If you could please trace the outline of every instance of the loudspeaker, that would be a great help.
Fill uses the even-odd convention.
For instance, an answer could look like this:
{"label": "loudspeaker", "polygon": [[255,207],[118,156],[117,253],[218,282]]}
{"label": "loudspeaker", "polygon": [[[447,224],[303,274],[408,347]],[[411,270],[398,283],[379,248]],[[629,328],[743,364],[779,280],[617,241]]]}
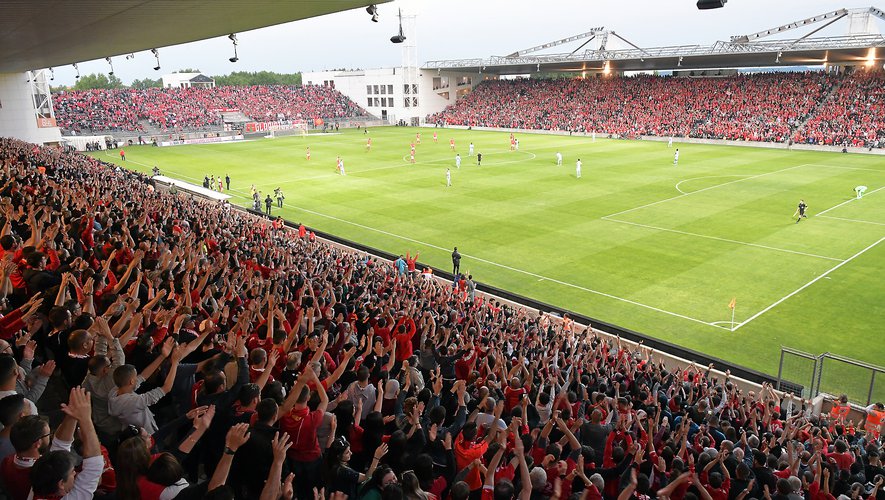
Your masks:
{"label": "loudspeaker", "polygon": [[697,8],[701,10],[715,9],[724,7],[727,0],[697,0]]}

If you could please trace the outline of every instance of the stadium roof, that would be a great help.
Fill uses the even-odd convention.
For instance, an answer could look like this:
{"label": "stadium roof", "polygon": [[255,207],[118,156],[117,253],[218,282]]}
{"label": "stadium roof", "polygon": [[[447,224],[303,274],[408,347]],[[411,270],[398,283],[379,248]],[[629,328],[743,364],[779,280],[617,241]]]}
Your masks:
{"label": "stadium roof", "polygon": [[211,38],[391,1],[383,0],[127,0],[102,1],[98,0],[64,1],[40,0],[6,0],[0,3],[0,72],[17,72],[63,65]]}
{"label": "stadium roof", "polygon": [[[641,48],[613,31],[595,28],[586,33],[539,45],[504,56],[493,56],[486,58],[428,61],[422,68],[464,72],[478,72],[495,75],[529,74],[539,72],[598,72],[607,68],[612,71],[639,71],[792,66],[882,64],[885,60],[885,36],[870,31],[842,36],[814,37],[810,36],[840,20],[859,15],[885,19],[885,12],[872,7],[863,9],[841,9],[748,35],[734,36],[728,41],[718,41],[711,45],[687,45]],[[800,38],[772,40],[759,40],[765,37],[781,34],[794,29],[807,27],[818,23],[826,23]],[[529,55],[535,52],[584,39],[589,39],[571,53]],[[608,40],[617,38],[630,48],[613,50],[606,47]],[[579,50],[594,39],[599,42],[599,49]]]}

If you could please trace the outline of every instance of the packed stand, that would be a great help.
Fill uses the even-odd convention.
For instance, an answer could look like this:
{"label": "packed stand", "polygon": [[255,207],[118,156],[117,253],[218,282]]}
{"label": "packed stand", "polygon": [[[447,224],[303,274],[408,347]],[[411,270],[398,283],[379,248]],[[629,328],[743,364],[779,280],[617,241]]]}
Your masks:
{"label": "packed stand", "polygon": [[[464,98],[440,113],[428,117],[428,122],[442,124],[605,133],[628,137],[646,135],[771,142],[787,142],[806,118],[812,117],[810,123],[819,124],[815,129],[831,143],[841,141],[846,135],[879,136],[885,134],[882,76],[839,76],[829,72],[751,74],[723,77],[662,77],[645,75],[623,78],[491,80],[483,82]],[[815,114],[816,109],[834,87],[843,82],[839,95],[844,97]],[[838,115],[839,129],[825,127],[833,115]]]}
{"label": "packed stand", "polygon": [[871,405],[866,422],[849,422],[844,401],[823,417],[811,416],[809,402],[780,397],[767,386],[757,393],[744,391],[725,374],[718,376],[708,368],[667,366],[652,350],[605,338],[563,316],[537,315],[473,295],[472,287],[444,285],[412,264],[399,266],[318,242],[306,229],[291,230],[219,204],[156,191],[145,175],[121,170],[86,156],[0,139],[2,235],[0,346],[0,482],[8,498],[227,499],[565,499],[706,499],[826,500],[883,498],[881,426],[885,407]]}
{"label": "packed stand", "polygon": [[840,87],[822,105],[820,109],[795,135],[795,142],[800,143],[860,147],[882,147],[885,142],[885,72],[861,72],[843,80]]}
{"label": "packed stand", "polygon": [[142,120],[159,129],[205,129],[222,125],[221,109],[237,109],[256,121],[267,121],[296,119],[311,120],[315,118],[347,118],[368,116],[365,111],[335,89],[321,86],[271,86],[164,89],[160,88],[70,91],[53,93],[53,104],[58,124],[65,134],[80,134],[105,131],[132,132],[143,131]]}

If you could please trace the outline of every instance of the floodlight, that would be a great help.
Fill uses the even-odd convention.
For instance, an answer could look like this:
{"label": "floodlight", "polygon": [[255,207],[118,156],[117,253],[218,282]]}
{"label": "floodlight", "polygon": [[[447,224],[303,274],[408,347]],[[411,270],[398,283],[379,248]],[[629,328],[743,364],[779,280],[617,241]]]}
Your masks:
{"label": "floodlight", "polygon": [[54,79],[54,71],[52,67],[49,67],[48,69],[50,73],[50,80],[53,81]]}
{"label": "floodlight", "polygon": [[154,48],[150,50],[154,56],[156,60],[156,65],[153,69],[156,71],[160,70],[160,64],[158,50]]}
{"label": "floodlight", "polygon": [[238,61],[237,48],[238,43],[236,34],[232,33],[228,35],[228,38],[232,41],[234,49],[234,53],[233,57],[229,58],[230,62],[234,63]]}
{"label": "floodlight", "polygon": [[398,13],[399,21],[399,33],[390,38],[391,42],[396,44],[403,43],[406,39],[403,32],[402,22],[402,18],[401,9],[399,9],[399,15]]}
{"label": "floodlight", "polygon": [[110,66],[109,76],[113,76],[114,74],[114,70],[112,62],[111,57],[106,57],[105,59],[108,63]]}
{"label": "floodlight", "polygon": [[76,72],[75,79],[79,79],[80,77],[80,75],[77,63],[73,63],[72,65]]}
{"label": "floodlight", "polygon": [[373,4],[366,8],[367,14],[368,12],[371,16],[371,21],[377,23],[378,21],[378,13],[377,6]]}

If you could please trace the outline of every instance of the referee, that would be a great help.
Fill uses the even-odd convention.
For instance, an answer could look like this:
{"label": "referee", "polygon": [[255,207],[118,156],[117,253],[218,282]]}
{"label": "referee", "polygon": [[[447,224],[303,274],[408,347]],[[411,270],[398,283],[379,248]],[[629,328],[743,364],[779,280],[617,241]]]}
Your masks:
{"label": "referee", "polygon": [[803,218],[807,218],[806,212],[807,208],[807,204],[801,198],[797,208],[797,210],[794,214],[795,217],[798,212],[798,218],[796,222],[798,224]]}

